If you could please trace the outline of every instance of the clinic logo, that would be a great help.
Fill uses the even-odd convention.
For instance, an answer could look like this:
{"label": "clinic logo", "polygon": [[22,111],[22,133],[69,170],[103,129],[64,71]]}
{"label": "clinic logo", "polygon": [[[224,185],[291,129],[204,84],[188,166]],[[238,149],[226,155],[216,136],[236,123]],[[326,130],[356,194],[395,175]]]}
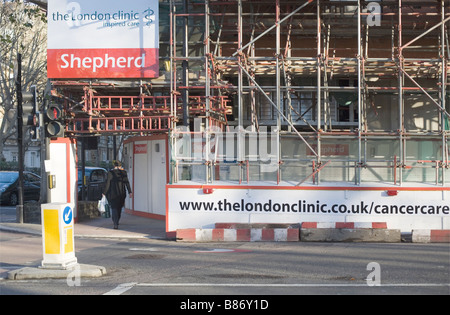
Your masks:
{"label": "clinic logo", "polygon": [[101,10],[92,10],[88,12],[84,12],[81,4],[76,1],[67,3],[65,10],[52,12],[50,16],[52,21],[59,21],[66,22],[69,27],[74,28],[80,27],[84,24],[99,22],[103,23],[103,26],[107,27],[118,26],[139,26],[142,22],[141,26],[149,26],[155,22],[155,11],[149,7],[142,11],[126,10],[105,11]]}

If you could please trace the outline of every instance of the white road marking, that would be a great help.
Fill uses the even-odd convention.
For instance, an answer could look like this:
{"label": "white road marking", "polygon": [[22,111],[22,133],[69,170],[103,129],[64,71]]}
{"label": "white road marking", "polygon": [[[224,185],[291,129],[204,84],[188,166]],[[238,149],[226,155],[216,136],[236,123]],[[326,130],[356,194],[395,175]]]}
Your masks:
{"label": "white road marking", "polygon": [[[256,284],[222,283],[224,284],[216,283],[138,283],[134,286],[143,287],[370,287],[366,283],[332,284]],[[391,283],[393,284],[382,284],[377,287],[450,287],[450,283],[448,284],[419,283],[417,284],[411,283],[413,284],[403,283],[397,284]]]}
{"label": "white road marking", "polygon": [[131,283],[126,283],[118,285],[116,288],[103,294],[104,295],[120,295],[124,293],[132,288],[138,284],[135,282]]}
{"label": "white road marking", "polygon": [[129,248],[130,251],[157,251],[157,249],[153,248],[147,248],[143,247],[141,248]]}
{"label": "white road marking", "polygon": [[[282,288],[303,287],[364,287],[373,288],[364,283],[332,284],[253,284],[231,283],[137,283],[125,283],[119,285],[114,289],[105,293],[104,295],[119,295],[124,293],[134,287],[262,287]],[[393,283],[381,284],[374,287],[450,287],[450,283],[400,283],[398,284]]]}

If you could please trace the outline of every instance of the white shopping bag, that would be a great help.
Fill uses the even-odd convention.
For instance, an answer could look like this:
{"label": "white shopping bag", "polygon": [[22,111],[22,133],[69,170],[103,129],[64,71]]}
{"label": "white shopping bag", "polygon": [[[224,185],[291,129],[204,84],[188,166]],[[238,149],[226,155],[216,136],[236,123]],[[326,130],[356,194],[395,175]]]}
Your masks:
{"label": "white shopping bag", "polygon": [[105,195],[103,195],[101,200],[99,200],[98,205],[98,209],[101,214],[105,213],[106,209],[106,207],[108,204],[108,202]]}

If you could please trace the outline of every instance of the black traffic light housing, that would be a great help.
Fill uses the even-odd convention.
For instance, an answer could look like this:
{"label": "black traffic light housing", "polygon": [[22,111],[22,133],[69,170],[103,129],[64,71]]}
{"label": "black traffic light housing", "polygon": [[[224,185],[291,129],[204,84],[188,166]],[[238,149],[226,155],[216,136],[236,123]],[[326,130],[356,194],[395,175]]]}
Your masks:
{"label": "black traffic light housing", "polygon": [[50,102],[46,109],[44,113],[45,127],[45,131],[46,137],[54,138],[55,137],[64,137],[64,125],[63,106],[54,102]]}
{"label": "black traffic light housing", "polygon": [[23,121],[23,125],[26,126],[36,126],[37,124],[36,117],[39,113],[38,114],[37,101],[36,93],[36,89],[33,85],[29,91],[22,91],[22,105],[23,115],[22,113]]}
{"label": "black traffic light housing", "polygon": [[22,114],[23,126],[30,126],[30,136],[32,141],[38,141],[40,137],[39,136],[40,132],[39,131],[40,126],[39,125],[39,111],[37,95],[37,91],[35,86],[32,86],[29,91],[22,91]]}

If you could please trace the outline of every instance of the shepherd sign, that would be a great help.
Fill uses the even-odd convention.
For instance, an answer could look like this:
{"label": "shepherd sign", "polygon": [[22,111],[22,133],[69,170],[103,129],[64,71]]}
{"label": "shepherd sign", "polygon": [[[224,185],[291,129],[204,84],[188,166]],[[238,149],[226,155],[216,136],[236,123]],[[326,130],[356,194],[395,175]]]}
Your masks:
{"label": "shepherd sign", "polygon": [[158,0],[98,0],[94,1],[82,0],[75,1],[61,0],[49,0],[48,9],[48,78],[154,78],[159,76],[159,7]]}

